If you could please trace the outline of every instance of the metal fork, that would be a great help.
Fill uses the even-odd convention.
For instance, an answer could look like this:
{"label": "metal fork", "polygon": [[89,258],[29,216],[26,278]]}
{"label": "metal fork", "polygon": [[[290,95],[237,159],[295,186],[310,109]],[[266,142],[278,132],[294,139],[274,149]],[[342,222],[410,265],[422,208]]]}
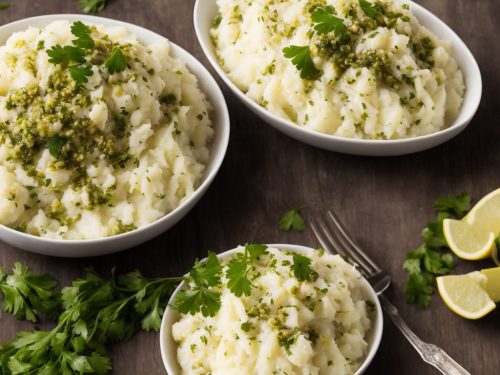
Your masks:
{"label": "metal fork", "polygon": [[391,277],[385,272],[371,259],[364,252],[349,236],[337,217],[330,211],[328,211],[325,219],[320,219],[310,225],[312,229],[323,248],[325,250],[333,254],[337,253],[346,258],[352,263],[356,265],[361,273],[369,282],[377,294],[384,310],[391,319],[420,355],[424,361],[438,369],[442,374],[449,375],[469,375],[471,374],[449,356],[444,350],[435,345],[424,342],[413,332],[401,317],[397,308],[382,294],[389,286],[391,282]]}

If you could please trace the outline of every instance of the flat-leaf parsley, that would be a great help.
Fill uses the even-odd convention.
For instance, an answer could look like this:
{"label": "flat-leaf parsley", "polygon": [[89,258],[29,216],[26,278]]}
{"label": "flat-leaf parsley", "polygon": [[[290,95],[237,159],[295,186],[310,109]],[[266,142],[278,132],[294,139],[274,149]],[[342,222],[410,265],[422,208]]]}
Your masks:
{"label": "flat-leaf parsley", "polygon": [[300,72],[300,76],[302,79],[311,80],[317,79],[321,75],[321,71],[316,68],[313,61],[311,57],[309,46],[300,46],[292,45],[283,49],[284,56],[292,61],[292,62]]}

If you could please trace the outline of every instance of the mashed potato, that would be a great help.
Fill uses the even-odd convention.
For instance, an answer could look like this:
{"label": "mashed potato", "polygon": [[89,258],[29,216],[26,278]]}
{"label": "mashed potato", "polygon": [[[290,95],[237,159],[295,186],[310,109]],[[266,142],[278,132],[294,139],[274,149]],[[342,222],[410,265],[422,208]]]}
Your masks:
{"label": "mashed potato", "polygon": [[465,88],[462,74],[452,56],[450,43],[441,40],[420,24],[411,12],[409,5],[390,0],[373,0],[366,2],[354,0],[217,0],[220,13],[214,21],[212,36],[220,63],[232,81],[253,100],[271,112],[296,124],[319,132],[345,137],[375,139],[398,139],[429,134],[449,126],[456,117],[462,104]]}
{"label": "mashed potato", "polygon": [[[200,312],[193,315],[182,315],[181,319],[172,326],[173,339],[178,343],[177,357],[183,374],[241,375],[286,374],[334,374],[338,375],[353,374],[364,359],[368,348],[365,338],[371,324],[370,316],[374,306],[366,297],[359,272],[339,256],[316,251],[308,254],[313,272],[311,280],[299,281],[291,268],[295,261],[292,254],[273,248],[267,248],[268,254],[260,257],[256,267],[248,277],[254,280],[251,295],[238,298],[226,286],[221,289],[221,308],[214,317],[204,317]],[[227,261],[224,265],[224,274],[227,267]],[[223,286],[228,281],[223,277]]]}
{"label": "mashed potato", "polygon": [[[209,146],[213,133],[209,117],[210,106],[197,85],[197,81],[182,62],[170,56],[169,44],[166,40],[145,46],[123,27],[90,26],[58,20],[43,29],[33,28],[13,34],[0,49],[0,223],[39,236],[63,239],[89,239],[122,233],[151,223],[174,209],[196,189],[201,182],[209,156]],[[82,33],[88,38],[80,40]]]}

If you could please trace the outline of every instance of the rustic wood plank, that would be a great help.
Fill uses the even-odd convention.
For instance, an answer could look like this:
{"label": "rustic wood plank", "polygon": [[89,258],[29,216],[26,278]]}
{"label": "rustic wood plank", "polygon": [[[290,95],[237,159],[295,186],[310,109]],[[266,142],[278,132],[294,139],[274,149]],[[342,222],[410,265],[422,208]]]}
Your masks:
{"label": "rustic wood plank", "polygon": [[[7,267],[15,261],[26,263],[36,271],[56,275],[63,283],[79,276],[83,265],[92,265],[104,273],[116,264],[120,272],[138,268],[148,275],[178,275],[187,270],[196,257],[203,257],[208,250],[222,251],[248,241],[318,245],[310,230],[300,233],[282,233],[277,228],[278,213],[300,203],[307,203],[311,207],[304,211],[306,219],[320,214],[326,207],[335,209],[360,242],[393,276],[394,282],[389,295],[418,335],[423,339],[441,346],[474,374],[497,374],[500,360],[497,354],[500,337],[497,312],[477,322],[466,321],[453,315],[437,297],[429,309],[420,312],[405,303],[403,289],[406,277],[401,267],[405,253],[419,245],[419,232],[432,215],[432,201],[438,196],[468,191],[476,199],[499,186],[500,153],[496,152],[500,129],[496,123],[500,82],[497,64],[500,59],[500,45],[494,39],[500,32],[497,16],[500,12],[500,2],[493,0],[443,0],[439,1],[421,0],[421,4],[434,12],[456,30],[476,56],[482,70],[484,87],[483,98],[478,114],[467,130],[446,145],[416,155],[388,158],[357,157],[327,152],[302,144],[275,131],[252,114],[222,85],[231,112],[232,132],[228,153],[218,177],[198,206],[183,220],[168,232],[140,247],[118,254],[94,259],[58,259],[31,254],[0,243],[0,264]],[[187,49],[208,66],[195,37],[192,25],[192,11],[194,0],[152,0],[134,1],[112,0],[101,15],[134,23],[158,32]],[[391,323],[387,321],[380,350],[367,374],[392,374],[421,375],[437,373],[422,361]],[[113,346],[112,355],[116,374],[164,374],[159,351],[158,334],[144,332],[128,342]],[[15,0],[10,9],[0,12],[0,24],[35,15],[79,12],[77,0]],[[4,314],[0,320],[0,343],[13,337],[16,331],[28,329],[32,326],[25,322],[19,322]],[[458,272],[464,272],[490,264],[460,262]]]}

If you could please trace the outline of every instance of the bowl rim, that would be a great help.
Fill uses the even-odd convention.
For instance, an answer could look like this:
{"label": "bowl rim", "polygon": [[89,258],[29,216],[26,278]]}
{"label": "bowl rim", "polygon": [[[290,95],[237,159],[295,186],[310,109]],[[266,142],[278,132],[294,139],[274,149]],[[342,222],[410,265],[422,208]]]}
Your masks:
{"label": "bowl rim", "polygon": [[[366,371],[378,351],[382,338],[384,323],[384,319],[383,312],[378,295],[364,276],[362,278],[364,287],[375,306],[376,316],[370,329],[373,341],[364,360],[360,366],[353,375],[360,375]],[[161,324],[159,337],[160,341],[160,352],[164,366],[168,374],[173,375],[177,375],[174,368],[172,367],[167,354],[169,350],[167,347],[167,334],[171,334],[171,327],[167,322],[171,316],[179,313],[170,307],[170,303],[185,285],[185,281],[181,281],[172,294],[163,315]],[[266,246],[282,250],[306,254],[319,249],[303,245],[289,244],[275,244],[266,244]],[[234,248],[217,254],[219,260],[226,258],[237,252],[241,249],[240,245]],[[201,262],[206,261],[205,257]]]}
{"label": "bowl rim", "polygon": [[[205,43],[202,35],[207,31],[202,29],[198,20],[203,18],[200,4],[210,1],[215,4],[217,0],[196,0],[194,7],[193,18],[196,35],[205,55],[214,69],[225,83],[237,97],[254,110],[277,124],[276,128],[288,127],[305,137],[324,142],[338,142],[348,146],[374,146],[379,147],[412,144],[418,142],[422,142],[464,130],[476,113],[479,107],[482,95],[482,78],[479,66],[471,51],[457,33],[436,15],[424,7],[411,0],[393,0],[395,1],[410,4],[411,9],[422,15],[432,23],[439,25],[452,35],[455,40],[450,42],[453,46],[455,58],[458,51],[462,51],[465,59],[469,61],[474,75],[474,80],[478,86],[478,95],[467,97],[467,90],[469,86],[466,82],[466,90],[460,110],[454,121],[445,128],[429,134],[400,139],[382,140],[352,138],[323,133],[303,126],[299,126],[292,121],[281,117],[262,107],[242,92],[230,79],[218,61],[211,47]],[[466,99],[471,103],[468,110],[469,114],[461,121],[457,122],[465,107]],[[457,63],[463,75],[462,66]],[[414,15],[420,22],[420,16]]]}
{"label": "bowl rim", "polygon": [[[52,244],[73,246],[81,244],[90,245],[99,243],[100,244],[122,240],[160,225],[174,216],[192,201],[198,199],[212,183],[220,168],[227,152],[230,134],[230,120],[227,104],[219,86],[212,75],[202,63],[192,54],[168,38],[156,32],[135,24],[111,18],[90,15],[66,13],[35,16],[21,19],[0,26],[0,30],[26,24],[30,21],[47,21],[47,25],[51,22],[62,20],[72,21],[79,20],[93,24],[103,24],[109,26],[123,26],[141,42],[141,34],[149,34],[168,41],[171,48],[169,53],[185,55],[182,57],[174,56],[188,67],[189,72],[196,77],[198,86],[200,83],[200,77],[194,74],[188,66],[192,64],[196,65],[196,70],[200,71],[211,87],[215,89],[208,94],[202,90],[206,97],[216,97],[216,103],[210,103],[215,111],[217,106],[224,110],[217,113],[221,136],[219,148],[215,149],[212,145],[210,161],[213,165],[212,169],[208,172],[208,163],[205,167],[205,174],[199,186],[173,210],[153,222],[128,232],[106,237],[87,239],[57,239],[35,235],[18,231],[0,223],[0,230],[13,235],[29,240],[42,241],[48,244]],[[188,57],[192,61],[186,61],[184,57]],[[215,128],[217,127],[215,123],[211,124]],[[23,30],[12,31],[13,33]]]}

